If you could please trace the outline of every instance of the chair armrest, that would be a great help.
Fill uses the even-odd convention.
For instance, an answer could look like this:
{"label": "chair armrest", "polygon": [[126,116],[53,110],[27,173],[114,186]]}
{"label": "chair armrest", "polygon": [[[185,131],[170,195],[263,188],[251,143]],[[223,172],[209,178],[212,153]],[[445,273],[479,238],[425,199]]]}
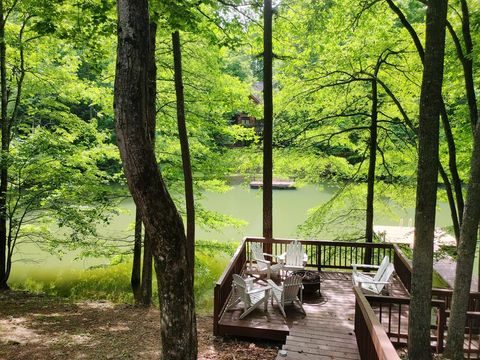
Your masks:
{"label": "chair armrest", "polygon": [[279,291],[283,291],[281,290],[283,289],[276,284],[270,279],[268,279],[267,282],[270,286],[270,287],[275,289]]}
{"label": "chair armrest", "polygon": [[374,265],[362,264],[351,264],[351,266],[357,268],[355,267],[370,268],[374,268],[378,269],[379,267],[378,265]]}
{"label": "chair armrest", "polygon": [[278,256],[276,255],[271,254],[267,253],[263,253],[263,255],[269,257],[274,258],[278,258]]}
{"label": "chair armrest", "polygon": [[379,269],[379,266],[375,265],[361,264],[351,264],[351,265],[353,269],[352,269],[354,273],[358,272],[358,269],[356,268],[364,268],[375,269]]}
{"label": "chair armrest", "polygon": [[276,257],[283,262],[285,261],[286,255],[287,253],[285,252],[280,255]]}
{"label": "chair armrest", "polygon": [[257,287],[253,289],[246,292],[248,294],[252,294],[264,291],[267,291],[271,289],[271,287],[269,286],[263,286],[261,287]]}
{"label": "chair armrest", "polygon": [[377,285],[381,285],[382,284],[386,285],[390,284],[390,282],[380,281],[366,280],[360,279],[358,282],[359,284],[364,283],[369,283]]}
{"label": "chair armrest", "polygon": [[271,265],[271,262],[267,260],[257,258],[253,259],[257,262],[259,262],[263,263],[267,265]]}

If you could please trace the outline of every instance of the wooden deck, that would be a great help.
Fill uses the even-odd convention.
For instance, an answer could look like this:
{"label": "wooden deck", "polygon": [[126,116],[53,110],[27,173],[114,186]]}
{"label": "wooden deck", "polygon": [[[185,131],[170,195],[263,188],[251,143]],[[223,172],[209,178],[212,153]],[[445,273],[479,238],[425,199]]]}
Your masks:
{"label": "wooden deck", "polygon": [[[352,289],[351,276],[349,272],[335,272],[325,271],[320,274],[322,279],[321,290],[321,295],[317,294],[304,298],[305,317],[297,307],[290,306],[286,310],[288,319],[284,319],[277,307],[269,304],[265,313],[260,310],[256,310],[244,319],[240,320],[241,308],[231,310],[224,313],[219,323],[222,333],[231,335],[252,337],[277,340],[285,342],[283,348],[287,353],[286,357],[279,355],[276,359],[319,359],[339,359],[355,360],[360,359],[354,332],[355,297]],[[395,279],[393,293],[405,295],[405,290],[399,281]]]}

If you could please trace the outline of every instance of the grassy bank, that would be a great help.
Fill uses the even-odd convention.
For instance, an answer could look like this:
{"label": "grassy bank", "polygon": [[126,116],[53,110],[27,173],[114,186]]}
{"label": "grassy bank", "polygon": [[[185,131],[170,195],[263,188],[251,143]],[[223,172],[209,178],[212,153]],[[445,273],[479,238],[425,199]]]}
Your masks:
{"label": "grassy bank", "polygon": [[[130,279],[132,264],[132,257],[118,257],[113,259],[110,265],[83,270],[73,270],[63,269],[53,273],[51,269],[43,270],[39,269],[29,273],[14,277],[10,282],[10,286],[16,290],[22,290],[34,293],[41,293],[76,300],[109,300],[116,303],[133,303],[133,297],[130,285]],[[238,244],[232,243],[223,243],[211,241],[199,241],[196,248],[195,281],[195,294],[198,313],[211,313],[213,305],[213,292],[214,284],[225,268]],[[153,302],[158,305],[156,280],[153,284],[154,289]]]}

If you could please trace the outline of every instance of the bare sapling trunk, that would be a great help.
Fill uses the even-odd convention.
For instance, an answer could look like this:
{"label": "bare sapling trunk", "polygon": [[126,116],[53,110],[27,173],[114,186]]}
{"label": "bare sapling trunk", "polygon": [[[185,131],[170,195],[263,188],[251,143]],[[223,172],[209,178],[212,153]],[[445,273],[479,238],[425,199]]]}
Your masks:
{"label": "bare sapling trunk", "polygon": [[[378,101],[378,85],[376,79],[377,71],[376,69],[375,77],[371,82],[371,91],[372,99],[371,116],[369,150],[369,165],[367,181],[367,195],[366,218],[366,242],[373,243],[373,232],[374,210],[374,197],[375,175],[377,148]],[[369,264],[371,263],[372,248],[365,248],[365,254],[364,263]],[[380,67],[377,64],[377,69]]]}
{"label": "bare sapling trunk", "polygon": [[174,70],[177,110],[177,123],[181,148],[182,163],[183,167],[185,193],[187,233],[188,249],[189,260],[193,266],[195,255],[195,215],[194,202],[193,181],[189,145],[186,124],[185,110],[184,91],[182,68],[182,55],[180,37],[179,31],[175,31],[172,35],[172,39],[174,62]]}
{"label": "bare sapling trunk", "polygon": [[[273,61],[272,38],[272,0],[264,0],[264,49],[263,58],[264,62],[263,77],[264,115],[263,144],[263,237],[268,240],[273,238],[273,231],[272,227],[273,219],[272,211],[273,195],[272,191],[273,171],[272,139],[273,125],[273,74],[272,65]],[[264,251],[271,252],[271,244],[267,244]]]}
{"label": "bare sapling trunk", "polygon": [[7,113],[8,99],[8,95],[6,69],[6,55],[5,24],[4,1],[0,0],[0,85],[1,99],[0,103],[1,107],[1,139],[0,174],[0,291],[9,289],[7,282],[9,274],[7,270],[8,266],[7,262],[11,261],[8,257],[9,248],[7,242],[7,216],[6,209],[8,178],[8,167],[6,157],[8,155],[10,138],[9,131],[9,122]]}
{"label": "bare sapling trunk", "polygon": [[447,0],[428,1],[426,20],[426,37],[424,66],[420,102],[419,131],[419,152],[415,222],[415,232],[411,299],[409,312],[408,343],[409,359],[432,359],[430,344],[431,298],[433,255],[433,242],[434,238],[436,198],[438,181],[439,145],[439,119],[442,103],[442,94],[443,70],[445,43],[445,33],[447,6]]}
{"label": "bare sapling trunk", "polygon": [[147,0],[117,0],[118,24],[118,41],[115,86],[115,109],[117,140],[129,189],[136,204],[140,210],[146,233],[150,237],[159,288],[159,299],[161,323],[160,331],[162,346],[160,358],[171,360],[194,360],[197,356],[197,344],[193,287],[193,270],[187,260],[187,243],[182,220],[167,190],[156,161],[152,142],[149,138],[146,125],[147,115],[147,67],[144,60],[148,57],[149,41],[149,28],[148,5]]}
{"label": "bare sapling trunk", "polygon": [[134,239],[133,258],[131,278],[131,284],[132,290],[134,297],[135,304],[139,304],[141,299],[140,297],[141,291],[141,261],[142,239],[142,223],[140,213],[138,208],[136,208],[135,220]]}

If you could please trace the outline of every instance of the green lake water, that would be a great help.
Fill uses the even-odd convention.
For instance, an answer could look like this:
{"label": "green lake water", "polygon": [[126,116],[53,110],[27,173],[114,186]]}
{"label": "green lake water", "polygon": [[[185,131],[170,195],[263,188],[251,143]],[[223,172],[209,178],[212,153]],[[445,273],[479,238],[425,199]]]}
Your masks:
{"label": "green lake water", "polygon": [[[225,241],[239,241],[245,236],[262,236],[262,192],[258,190],[253,190],[243,185],[234,185],[231,190],[225,193],[205,193],[202,202],[205,207],[246,221],[246,225],[238,229],[231,227],[224,228],[220,231],[210,231],[197,227],[197,238]],[[298,236],[297,227],[303,223],[307,217],[308,210],[329,200],[337,189],[330,186],[317,186],[309,185],[293,190],[275,190],[273,197],[273,229],[275,237],[293,238]],[[60,259],[56,256],[40,251],[33,245],[19,247],[12,273],[12,277],[19,276],[23,277],[28,273],[40,270],[47,271],[61,271],[67,269],[82,269],[97,265],[108,263],[108,259],[91,259],[75,260],[76,253],[67,253]],[[111,221],[110,225],[100,230],[102,236],[109,238],[120,238],[133,234],[134,207],[132,200],[126,200],[123,204],[124,211]],[[399,219],[403,217],[405,226],[409,218],[414,218],[414,208],[410,209],[397,209],[395,218],[390,218],[378,211],[375,215],[375,224],[381,225],[399,225]],[[451,224],[448,207],[444,202],[438,205],[437,226],[446,226]],[[320,236],[321,239],[331,239],[330,234],[326,233]],[[122,241],[123,246],[127,245]]]}

